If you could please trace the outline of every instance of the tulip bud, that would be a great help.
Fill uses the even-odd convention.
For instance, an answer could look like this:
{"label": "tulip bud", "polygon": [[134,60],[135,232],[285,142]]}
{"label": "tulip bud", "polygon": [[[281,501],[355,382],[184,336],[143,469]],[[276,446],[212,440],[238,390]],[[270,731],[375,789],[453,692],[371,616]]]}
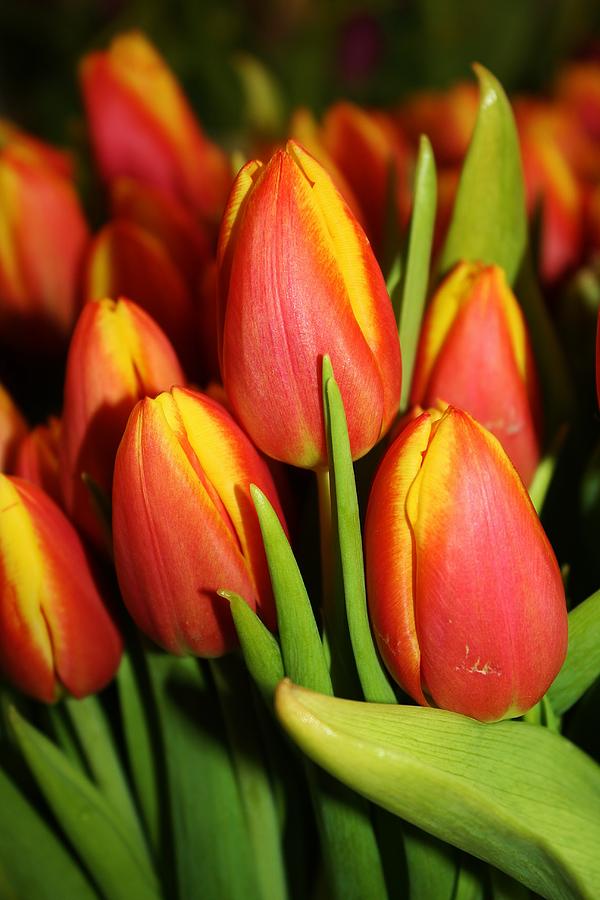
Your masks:
{"label": "tulip bud", "polygon": [[218,250],[219,276],[223,320],[221,365],[224,384],[237,418],[262,451],[282,461],[310,469],[325,466],[327,460],[321,401],[321,359],[328,353],[345,403],[353,458],[363,456],[387,431],[399,404],[401,377],[400,347],[393,312],[381,273],[365,235],[324,170],[302,147],[291,141],[264,166],[257,160],[246,165],[238,175],[223,221]]}
{"label": "tulip bud", "polygon": [[238,592],[272,629],[275,624],[275,613],[258,520],[249,494],[251,482],[261,487],[281,515],[272,478],[263,460],[226,410],[213,400],[190,390],[176,388],[153,399],[139,401],[130,418],[117,454],[113,495],[113,528],[116,569],[123,598],[138,627],[162,647],[176,654],[190,653],[205,657],[218,657],[238,644],[228,605],[215,594],[221,587]]}
{"label": "tulip bud", "polygon": [[79,698],[100,690],[111,680],[119,664],[122,648],[121,638],[98,593],[79,537],[64,515],[39,487],[18,478],[0,475],[0,506],[3,511],[0,520],[0,668],[9,680],[24,692],[39,700],[53,703],[64,690]]}
{"label": "tulip bud", "polygon": [[522,715],[543,696],[560,669],[567,649],[567,611],[560,572],[553,552],[524,487],[497,440],[467,414],[450,406],[443,415],[425,413],[405,428],[387,452],[376,475],[369,500],[365,528],[369,606],[374,633],[385,664],[403,689],[422,705],[433,705],[489,722]]}
{"label": "tulip bud", "polygon": [[529,484],[539,461],[540,451],[539,431],[540,405],[536,373],[523,314],[499,267],[480,264],[460,263],[440,285],[426,313],[418,350],[411,393],[411,402],[425,407],[433,406],[438,399],[458,406],[471,414],[498,438],[525,484]]}
{"label": "tulip bud", "polygon": [[128,178],[120,178],[111,184],[111,205],[114,218],[134,223],[157,239],[163,246],[176,267],[183,275],[189,286],[195,287],[199,276],[209,262],[211,255],[210,241],[208,236],[185,208],[170,196],[158,190]]}
{"label": "tulip bud", "polygon": [[168,193],[203,219],[216,224],[221,214],[231,180],[230,166],[223,151],[206,138],[176,79],[156,50],[140,32],[129,32],[114,39],[107,51],[90,53],[81,64],[81,83],[94,152],[103,178],[109,182],[121,176],[128,176]]}
{"label": "tulip bud", "polygon": [[84,277],[86,299],[95,300],[105,297],[123,296],[132,300],[144,309],[166,333],[187,369],[194,365],[196,313],[190,292],[182,274],[176,267],[166,248],[159,239],[133,222],[117,220],[106,224],[96,236],[91,244]]}
{"label": "tulip bud", "polygon": [[45,491],[58,505],[62,505],[62,493],[60,485],[59,464],[60,434],[61,430],[60,421],[54,417],[50,417],[47,423],[36,426],[25,436],[19,445],[16,455],[14,474],[37,485]]}
{"label": "tulip bud", "polygon": [[0,382],[0,472],[11,471],[14,463],[18,445],[28,432],[28,427],[26,422],[13,400],[11,396]]}
{"label": "tulip bud", "polygon": [[51,353],[67,339],[72,329],[79,305],[78,284],[83,254],[89,235],[75,191],[70,181],[58,168],[58,163],[48,164],[53,157],[29,142],[17,139],[0,148],[0,328],[3,337],[20,346],[39,348]]}
{"label": "tulip bud", "polygon": [[393,188],[393,209],[398,225],[403,225],[407,221],[411,202],[408,176],[412,153],[403,135],[383,113],[373,113],[347,102],[339,102],[328,109],[323,121],[323,143],[348,182],[359,202],[364,215],[366,232],[375,248],[381,253],[390,216],[390,183]]}
{"label": "tulip bud", "polygon": [[61,482],[65,507],[74,520],[99,546],[103,545],[103,535],[82,476],[85,472],[110,497],[114,460],[129,414],[140,397],[155,394],[175,384],[184,384],[184,376],[174,352],[165,335],[145,312],[129,301],[122,299],[116,302],[106,299],[86,304],[75,329],[67,360],[60,459]]}

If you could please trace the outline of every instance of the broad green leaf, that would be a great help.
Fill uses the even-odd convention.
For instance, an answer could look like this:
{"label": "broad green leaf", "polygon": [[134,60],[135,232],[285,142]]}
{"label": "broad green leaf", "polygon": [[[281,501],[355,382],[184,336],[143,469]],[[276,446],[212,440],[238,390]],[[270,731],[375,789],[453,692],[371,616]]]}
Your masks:
{"label": "broad green leaf", "polygon": [[568,616],[569,630],[568,652],[564,663],[557,677],[546,694],[556,714],[561,716],[575,703],[600,675],[600,590],[593,594],[571,611]]}
{"label": "broad green leaf", "polygon": [[[332,895],[338,900],[362,900],[365,896],[377,900],[387,897],[379,853],[366,802],[321,771],[307,765],[306,770],[316,815]],[[285,674],[331,695],[332,686],[318,630],[303,580],[287,538],[273,508],[259,489],[253,485],[251,490],[260,525],[277,607],[279,633]]]}
{"label": "broad green leaf", "polygon": [[252,855],[256,869],[261,900],[287,900],[288,892],[282,850],[282,843],[275,797],[269,777],[267,759],[260,740],[259,728],[253,695],[247,674],[240,659],[232,655],[211,661],[211,669],[226,724]]}
{"label": "broad green leaf", "polygon": [[65,846],[4,772],[0,768],[0,899],[5,900],[71,900],[97,900],[98,896]]}
{"label": "broad green leaf", "polygon": [[232,592],[223,590],[219,592],[229,603],[246,665],[267,704],[271,705],[276,686],[285,675],[280,647],[276,639],[261,621],[256,614],[240,596]]}
{"label": "broad green leaf", "polygon": [[428,287],[437,198],[436,167],[433,153],[428,137],[421,136],[414,178],[413,207],[410,224],[406,260],[399,295],[399,310],[397,316],[402,357],[402,387],[400,409],[405,410],[408,405],[413,371]]}
{"label": "broad green leaf", "polygon": [[350,445],[343,403],[339,389],[333,377],[329,377],[325,384],[325,401],[330,467],[342,568],[347,621],[356,665],[364,697],[369,701],[377,702],[396,703],[396,697],[377,654],[371,633],[367,608],[362,541],[358,503]]}
{"label": "broad green leaf", "polygon": [[569,741],[544,729],[521,722],[507,722],[485,725],[457,714],[436,709],[360,703],[315,694],[284,680],[276,693],[276,711],[286,730],[310,758],[364,796],[440,838],[497,867],[550,900],[595,900],[600,882],[600,767]]}
{"label": "broad green leaf", "polygon": [[178,658],[156,651],[148,651],[147,658],[159,717],[171,812],[170,821],[176,872],[176,896],[185,900],[256,900],[260,897],[233,762],[229,752],[224,724],[215,693],[202,664],[194,658]]}
{"label": "broad green leaf", "polygon": [[527,244],[527,226],[522,169],[518,137],[510,104],[502,87],[495,77],[481,65],[474,65],[480,89],[479,112],[467,155],[462,170],[450,225],[440,260],[440,273],[445,273],[456,263],[462,260],[497,264],[505,270],[508,280],[513,282],[521,265]]}
{"label": "broad green leaf", "polygon": [[575,407],[574,387],[564,352],[540,288],[530,252],[526,252],[515,286],[515,292],[522,308],[527,323],[540,381],[544,414],[544,427],[547,440],[554,441],[561,427],[572,419]]}
{"label": "broad green leaf", "polygon": [[280,521],[266,497],[256,486],[252,485],[251,493],[258,516],[276,603],[280,644],[286,674],[297,682],[322,692],[331,693],[332,687],[320,637],[312,609],[300,571]]}
{"label": "broad green leaf", "polygon": [[55,745],[26,721],[13,706],[8,713],[16,740],[33,776],[56,818],[102,892],[108,900],[150,900],[161,896],[156,876],[145,854],[140,851],[139,842],[123,820],[95,786],[78,771]]}
{"label": "broad green leaf", "polygon": [[[120,759],[117,752],[108,720],[98,697],[92,695],[81,700],[67,698],[64,702],[72,722],[90,772],[96,785],[129,830],[131,840],[136,842],[141,855],[148,856],[148,849],[139,818]],[[151,866],[150,857],[148,861]]]}
{"label": "broad green leaf", "polygon": [[124,654],[117,676],[117,687],[123,732],[129,765],[138,803],[140,808],[151,845],[156,854],[159,850],[161,839],[161,801],[159,779],[159,763],[157,759],[157,740],[153,710],[149,707],[153,704],[148,677],[141,658],[134,657],[134,651],[130,649]]}

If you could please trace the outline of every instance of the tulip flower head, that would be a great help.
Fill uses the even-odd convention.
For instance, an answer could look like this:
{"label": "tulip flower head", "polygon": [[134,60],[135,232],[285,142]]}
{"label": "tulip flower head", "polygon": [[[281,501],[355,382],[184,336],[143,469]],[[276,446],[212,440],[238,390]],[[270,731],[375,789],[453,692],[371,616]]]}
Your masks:
{"label": "tulip flower head", "polygon": [[22,691],[39,700],[52,703],[65,691],[79,698],[100,690],[111,680],[119,664],[122,648],[121,638],[96,588],[80,539],[75,530],[60,510],[38,486],[16,477],[0,475],[0,646],[0,670]]}
{"label": "tulip flower head", "polygon": [[61,481],[65,508],[78,524],[96,544],[103,547],[104,537],[81,475],[86,474],[110,497],[112,478],[115,455],[129,415],[139,398],[148,395],[152,396],[173,385],[184,383],[184,376],[174,351],[166,337],[153,320],[139,307],[127,300],[104,299],[86,304],[75,329],[68,356],[64,396],[60,458]]}
{"label": "tulip flower head", "polygon": [[15,460],[15,456],[19,445],[28,432],[28,425],[6,388],[0,382],[0,472],[11,471]]}
{"label": "tulip flower head", "polygon": [[38,485],[60,506],[62,502],[62,492],[60,486],[59,466],[60,438],[61,427],[60,422],[56,417],[50,417],[47,423],[38,425],[29,432],[20,443],[16,455],[14,474]]}
{"label": "tulip flower head", "polygon": [[530,484],[540,457],[540,406],[538,382],[523,314],[507,283],[502,268],[476,263],[460,263],[440,285],[427,310],[420,339],[411,392],[411,402],[426,408],[441,400],[466,410],[498,438],[525,483]]}
{"label": "tulip flower head", "polygon": [[396,681],[420,704],[436,706],[489,722],[521,715],[539,701],[561,668],[567,649],[567,614],[563,585],[556,559],[525,489],[497,440],[466,413],[450,406],[444,411],[426,412],[409,424],[389,448],[375,478],[368,506],[365,529],[369,607],[373,628],[382,658]]}
{"label": "tulip flower head", "polygon": [[220,404],[204,395],[177,387],[173,391],[139,401],[131,415],[116,458],[113,497],[113,526],[115,561],[122,595],[132,617],[143,632],[172,653],[217,657],[237,646],[236,633],[227,603],[216,595],[221,588],[238,592],[272,629],[275,625],[275,613],[258,520],[250,497],[250,484],[255,484],[268,496],[283,520],[270,471],[244,433]]}
{"label": "tulip flower head", "polygon": [[223,221],[218,252],[222,321],[221,362],[223,381],[236,416],[261,450],[276,459],[309,469],[326,466],[326,445],[322,418],[320,365],[325,354],[330,356],[346,409],[353,458],[363,456],[387,431],[399,404],[401,377],[400,349],[394,315],[381,273],[365,235],[326,172],[301,146],[291,141],[265,165],[255,161],[246,165],[237,177]]}

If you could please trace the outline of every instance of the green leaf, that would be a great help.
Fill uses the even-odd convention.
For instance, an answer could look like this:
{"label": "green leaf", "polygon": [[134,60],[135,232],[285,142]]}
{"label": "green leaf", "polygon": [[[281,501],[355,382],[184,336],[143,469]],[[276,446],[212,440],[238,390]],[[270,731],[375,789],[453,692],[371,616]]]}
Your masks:
{"label": "green leaf", "polygon": [[232,614],[246,665],[267,704],[271,705],[277,684],[285,676],[280,647],[276,639],[242,597],[232,592],[221,590],[219,594],[229,601]]}
{"label": "green leaf", "polygon": [[457,853],[455,849],[430,835],[387,813],[392,821],[402,824],[408,877],[409,897],[422,898],[440,898],[440,900],[454,900],[454,889],[457,878]]}
{"label": "green leaf", "polygon": [[97,787],[119,816],[129,831],[131,839],[137,843],[140,855],[147,856],[151,866],[146,842],[136,808],[134,804],[120,759],[117,753],[109,723],[98,696],[92,695],[81,700],[67,698],[64,702],[72,722],[90,772]]}
{"label": "green leaf", "polygon": [[[307,765],[306,770],[319,830],[332,895],[338,900],[361,900],[365,897],[384,900],[386,891],[379,853],[366,802],[325,774]],[[277,607],[279,633],[285,673],[329,695],[332,691],[331,681],[318,630],[303,580],[285,533],[273,508],[259,489],[253,485],[251,490],[260,525]]]}
{"label": "green leaf", "polygon": [[59,897],[63,900],[97,900],[98,896],[87,880],[77,863],[53,831],[38,814],[1,768],[0,771],[0,897],[4,900],[55,900]]}
{"label": "green leaf", "polygon": [[117,686],[122,725],[127,755],[137,799],[143,818],[150,843],[155,853],[159,853],[161,840],[161,801],[159,775],[159,764],[156,757],[157,749],[157,738],[153,728],[155,724],[150,707],[153,703],[150,693],[148,677],[143,664],[143,658],[134,658],[134,649],[130,649],[124,654],[117,676]]}
{"label": "green leaf", "polygon": [[544,729],[516,721],[485,725],[451,712],[436,709],[360,703],[315,694],[284,680],[276,693],[276,711],[286,730],[310,758],[358,792],[423,829],[492,864],[550,900],[595,900],[600,882],[600,768],[571,742]]}
{"label": "green leaf", "polygon": [[18,745],[38,785],[56,818],[102,892],[110,900],[149,900],[161,896],[156,876],[145,854],[140,851],[139,842],[131,833],[129,825],[123,820],[95,786],[77,770],[57,747],[31,725],[12,707],[9,711],[9,719]]}
{"label": "green leaf", "polygon": [[332,693],[331,682],[319,633],[303,579],[280,521],[266,497],[256,486],[251,485],[251,493],[259,520],[277,608],[278,626],[282,655],[286,674],[296,681],[321,692]]}
{"label": "green leaf", "polygon": [[409,231],[406,260],[399,295],[399,312],[397,316],[402,357],[403,376],[400,409],[405,410],[408,405],[414,365],[427,293],[436,210],[437,194],[436,172],[434,155],[428,138],[421,135],[415,173],[413,194],[414,198]]}
{"label": "green leaf", "polygon": [[178,658],[153,650],[148,652],[147,659],[160,722],[163,755],[166,765],[177,888],[174,895],[184,900],[257,900],[260,896],[232,759],[229,752],[225,729],[215,692],[200,661],[190,657]]}
{"label": "green leaf", "polygon": [[288,894],[281,836],[275,798],[268,774],[268,763],[259,738],[259,728],[251,686],[240,659],[232,655],[216,660],[212,660],[210,664],[226,725],[248,832],[248,838],[256,870],[262,900],[287,900]]}
{"label": "green leaf", "polygon": [[561,716],[578,700],[600,675],[600,590],[594,593],[570,612],[568,618],[569,636],[567,656],[560,672],[548,691],[547,696],[556,714]]}
{"label": "green leaf", "polygon": [[326,372],[324,367],[325,401],[329,459],[342,568],[347,620],[356,665],[363,693],[367,700],[375,702],[396,703],[396,697],[377,654],[371,633],[367,607],[360,519],[352,459],[343,402],[336,381],[331,375],[325,382]]}
{"label": "green leaf", "polygon": [[451,221],[440,261],[440,273],[445,273],[456,263],[462,260],[497,264],[505,270],[508,279],[512,284],[521,265],[527,244],[527,226],[522,169],[518,137],[510,104],[501,85],[493,75],[481,65],[475,65],[474,69],[478,79],[480,89],[479,112],[467,155],[462,170]]}
{"label": "green leaf", "polygon": [[539,462],[532,481],[528,489],[529,495],[537,513],[540,515],[551,483],[555,473],[559,455],[564,443],[565,438],[567,433],[566,428],[562,428],[556,436],[552,446],[549,451]]}

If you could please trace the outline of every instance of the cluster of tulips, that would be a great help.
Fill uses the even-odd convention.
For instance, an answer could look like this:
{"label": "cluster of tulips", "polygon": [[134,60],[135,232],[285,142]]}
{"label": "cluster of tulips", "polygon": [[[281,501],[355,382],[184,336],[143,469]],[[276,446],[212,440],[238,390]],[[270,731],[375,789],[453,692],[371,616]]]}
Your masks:
{"label": "cluster of tulips", "polygon": [[[247,155],[261,155],[242,165],[206,136],[167,65],[143,35],[130,32],[83,59],[79,73],[89,138],[110,215],[93,236],[79,202],[72,158],[5,122],[0,125],[0,338],[7,359],[35,359],[39,369],[66,366],[61,414],[30,427],[19,408],[19,384],[0,389],[0,671],[11,688],[47,705],[88,698],[110,685],[127,651],[209,660],[242,655],[247,689],[260,688],[263,718],[273,712],[303,751],[362,794],[442,839],[425,867],[450,843],[494,865],[546,897],[592,897],[600,873],[573,874],[574,889],[553,888],[557,876],[461,826],[392,802],[342,766],[344,743],[321,757],[299,725],[317,717],[306,689],[355,701],[356,729],[374,701],[408,714],[427,707],[450,735],[454,720],[494,733],[498,721],[520,717],[558,741],[559,717],[599,674],[598,650],[580,678],[571,703],[552,706],[552,686],[565,663],[570,629],[562,572],[538,516],[556,424],[545,410],[553,382],[540,369],[539,350],[553,324],[546,308],[525,305],[514,282],[527,259],[527,216],[538,225],[538,276],[551,297],[600,250],[600,64],[577,64],[564,69],[552,99],[514,98],[514,114],[493,75],[478,68],[479,87],[464,83],[446,92],[416,95],[386,113],[339,101],[318,121],[305,109],[293,113],[286,142]],[[386,830],[405,842],[409,879],[417,879],[419,831],[402,837],[349,791],[326,805],[332,787],[309,777],[331,897],[397,897],[383,858]],[[120,889],[79,835],[31,757],[20,694],[5,688],[16,708],[12,734],[91,882],[103,897],[163,897],[155,870],[144,887]],[[308,477],[294,469],[315,471],[320,515],[322,591],[309,604],[292,551],[311,537]],[[271,845],[256,897],[296,897]],[[451,894],[411,891],[413,897],[480,897],[457,889],[461,862],[452,869]],[[367,497],[362,535],[352,462],[365,457],[358,494]],[[498,897],[522,896],[495,882]],[[237,898],[232,883],[213,896]],[[585,614],[600,621],[596,600]]]}

